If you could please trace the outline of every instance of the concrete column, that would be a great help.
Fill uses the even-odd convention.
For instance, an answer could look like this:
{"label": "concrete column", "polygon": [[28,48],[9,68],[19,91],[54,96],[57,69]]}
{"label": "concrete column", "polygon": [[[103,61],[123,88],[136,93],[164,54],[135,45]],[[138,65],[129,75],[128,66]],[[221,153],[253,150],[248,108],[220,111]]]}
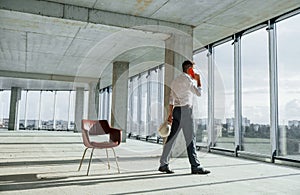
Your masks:
{"label": "concrete column", "polygon": [[99,119],[98,118],[98,114],[99,100],[99,96],[98,83],[89,83],[89,95],[88,112],[88,119],[95,120]]}
{"label": "concrete column", "polygon": [[[184,34],[173,34],[170,38],[166,40],[165,45],[166,46],[165,53],[165,70],[164,85],[165,83],[164,92],[164,106],[165,110],[164,115],[164,119],[166,120],[168,116],[169,101],[170,87],[171,83],[176,76],[182,73],[182,65],[183,61],[187,60],[192,60],[193,52],[193,48],[192,35]],[[182,130],[178,136],[174,147],[172,151],[172,157],[187,156],[185,139],[184,138]]]}
{"label": "concrete column", "polygon": [[84,88],[76,88],[76,92],[75,109],[75,123],[74,132],[80,132],[81,130],[81,120],[83,119],[84,105]]}
{"label": "concrete column", "polygon": [[112,95],[112,105],[111,110],[112,108],[111,117],[111,126],[113,127],[122,129],[122,142],[126,142],[126,132],[127,124],[128,92],[128,78],[129,62],[123,62],[117,61],[113,63],[113,73],[112,90],[113,88]]}
{"label": "concrete column", "polygon": [[12,87],[11,89],[10,106],[9,117],[8,130],[16,130],[20,127],[17,126],[18,114],[19,103],[21,98],[21,88],[17,87]]}

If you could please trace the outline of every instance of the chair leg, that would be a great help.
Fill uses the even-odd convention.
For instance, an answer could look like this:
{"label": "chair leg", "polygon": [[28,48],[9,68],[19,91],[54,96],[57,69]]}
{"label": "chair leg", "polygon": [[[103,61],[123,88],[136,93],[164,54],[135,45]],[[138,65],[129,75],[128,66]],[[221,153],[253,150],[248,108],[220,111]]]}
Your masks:
{"label": "chair leg", "polygon": [[90,166],[92,159],[94,148],[93,148],[91,153],[89,163],[87,173],[87,177],[89,173]]}
{"label": "chair leg", "polygon": [[80,171],[82,164],[83,161],[87,150],[88,149],[87,147],[84,151],[82,158],[80,162],[80,164],[78,170],[79,171]]}
{"label": "chair leg", "polygon": [[106,152],[108,164],[108,169],[110,169],[110,163],[109,162],[108,151],[106,147]]}
{"label": "chair leg", "polygon": [[120,173],[120,171],[117,159],[116,154],[114,148],[111,148],[113,152],[115,157],[116,163],[118,169],[118,173]]}

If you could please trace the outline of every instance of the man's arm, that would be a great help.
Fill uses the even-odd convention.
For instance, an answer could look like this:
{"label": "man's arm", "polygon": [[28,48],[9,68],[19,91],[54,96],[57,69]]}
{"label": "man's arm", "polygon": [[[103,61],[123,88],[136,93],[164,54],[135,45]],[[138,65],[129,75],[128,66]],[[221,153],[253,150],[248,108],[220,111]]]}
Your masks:
{"label": "man's arm", "polygon": [[175,95],[173,90],[171,90],[175,87],[173,86],[174,84],[174,80],[171,85],[171,87],[169,99],[169,103],[168,118],[168,122],[172,123],[172,117],[173,119],[172,115],[173,111],[173,107],[175,99]]}
{"label": "man's arm", "polygon": [[[200,75],[196,74],[195,75],[195,80],[194,78],[190,86],[191,87],[191,91],[198,96],[202,96],[201,95],[202,90],[201,85]],[[196,83],[197,81],[197,85]]]}
{"label": "man's arm", "polygon": [[170,104],[169,107],[169,111],[168,122],[172,123],[172,117],[173,109],[173,105]]}
{"label": "man's arm", "polygon": [[195,79],[197,82],[197,87],[201,87],[201,84],[200,75],[195,73]]}

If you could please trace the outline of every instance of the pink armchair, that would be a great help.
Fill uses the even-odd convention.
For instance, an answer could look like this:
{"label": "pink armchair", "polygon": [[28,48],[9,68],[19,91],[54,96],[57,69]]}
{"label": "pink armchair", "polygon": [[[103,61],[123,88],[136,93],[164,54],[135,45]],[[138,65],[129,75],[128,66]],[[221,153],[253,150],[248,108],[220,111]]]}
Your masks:
{"label": "pink armchair", "polygon": [[[110,169],[110,167],[107,148],[111,148],[113,152],[115,157],[116,163],[118,169],[118,173],[120,173],[119,167],[114,147],[116,147],[120,144],[121,140],[121,129],[111,128],[107,120],[82,120],[82,134],[83,144],[84,144],[86,148],[85,149],[79,166],[78,171],[80,171],[84,157],[88,148],[92,148],[92,151],[90,156],[88,168],[87,173],[88,176],[90,167],[94,150],[95,149],[105,149],[106,151],[107,158],[108,162],[108,169]],[[109,136],[109,141],[91,141],[90,137],[93,136],[101,135],[105,135],[106,134],[110,135]]]}

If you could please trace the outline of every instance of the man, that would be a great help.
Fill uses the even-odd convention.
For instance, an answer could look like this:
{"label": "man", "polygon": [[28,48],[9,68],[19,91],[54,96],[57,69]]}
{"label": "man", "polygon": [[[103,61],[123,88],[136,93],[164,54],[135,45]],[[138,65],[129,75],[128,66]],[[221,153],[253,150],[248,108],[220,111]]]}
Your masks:
{"label": "man", "polygon": [[171,131],[164,146],[161,158],[160,159],[160,166],[158,170],[165,173],[174,173],[168,166],[172,148],[174,144],[176,137],[182,127],[187,147],[188,158],[191,165],[191,174],[207,174],[211,172],[205,169],[200,166],[200,162],[197,158],[196,149],[196,144],[195,135],[193,129],[193,120],[192,111],[193,95],[201,96],[201,85],[200,76],[196,74],[192,70],[194,63],[188,60],[183,62],[182,66],[183,72],[182,74],[175,78],[171,85],[171,90],[169,102],[169,114],[168,121],[172,123]]}

